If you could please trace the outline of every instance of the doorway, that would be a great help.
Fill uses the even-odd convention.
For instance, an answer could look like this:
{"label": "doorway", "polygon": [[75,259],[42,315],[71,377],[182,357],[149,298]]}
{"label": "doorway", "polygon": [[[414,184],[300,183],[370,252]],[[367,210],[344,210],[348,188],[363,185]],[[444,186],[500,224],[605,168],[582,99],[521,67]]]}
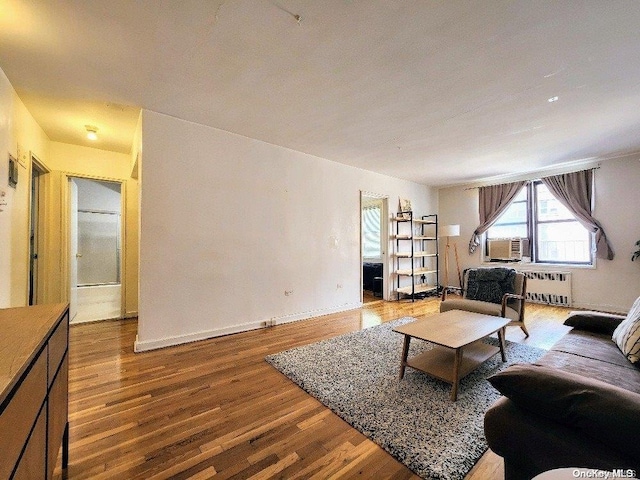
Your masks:
{"label": "doorway", "polygon": [[69,177],[70,206],[70,257],[69,261],[70,283],[70,318],[73,323],[77,323],[118,318],[122,317],[121,246],[122,183],[116,182],[74,177]]}
{"label": "doorway", "polygon": [[39,295],[42,297],[41,293],[38,288],[40,264],[41,246],[43,244],[44,224],[43,220],[44,204],[44,175],[49,172],[34,154],[31,154],[30,214],[29,231],[29,267],[28,290],[28,305],[35,305],[39,303]]}
{"label": "doorway", "polygon": [[388,198],[383,195],[365,192],[361,192],[361,277],[362,281],[361,298],[362,303],[368,303],[388,298],[387,287],[388,266],[387,257],[388,243],[387,239],[388,229],[387,213],[388,209]]}

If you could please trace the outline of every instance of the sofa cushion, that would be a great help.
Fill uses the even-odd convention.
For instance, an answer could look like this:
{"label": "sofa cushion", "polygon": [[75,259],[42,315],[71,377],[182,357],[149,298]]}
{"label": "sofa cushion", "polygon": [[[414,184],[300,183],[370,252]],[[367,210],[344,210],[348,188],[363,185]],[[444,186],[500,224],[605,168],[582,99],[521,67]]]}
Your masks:
{"label": "sofa cushion", "polygon": [[599,440],[633,458],[640,458],[640,444],[637,440],[640,429],[640,394],[635,393],[594,379],[535,364],[515,364],[487,379],[494,387],[519,407],[547,418],[582,431],[585,435]]}
{"label": "sofa cushion", "polygon": [[[633,365],[627,362],[632,368],[621,366],[590,358],[558,351],[550,351],[541,358],[536,363],[541,365],[590,378],[596,378],[603,382],[640,394],[640,369],[634,368]],[[626,360],[620,353],[620,357],[626,362]]]}
{"label": "sofa cushion", "polygon": [[[488,315],[501,316],[501,305],[498,304],[474,300],[456,298],[452,299],[447,299],[440,304],[440,311],[443,312],[451,310],[461,310]],[[519,320],[519,314],[512,307],[506,307],[505,314],[510,320],[517,321]]]}
{"label": "sofa cushion", "polygon": [[[638,371],[640,374],[640,370],[634,364],[630,363],[612,340],[610,336],[591,332],[574,329],[555,343],[549,350],[569,353],[575,355],[588,358]],[[606,364],[603,368],[606,368]]]}
{"label": "sofa cushion", "polygon": [[573,327],[579,330],[585,330],[597,333],[602,333],[612,335],[615,329],[626,316],[621,315],[607,314],[599,312],[589,311],[571,311],[564,323],[564,325]]}
{"label": "sofa cushion", "polygon": [[640,360],[640,297],[638,297],[631,308],[627,316],[614,331],[612,337],[620,349],[631,363],[638,363]]}

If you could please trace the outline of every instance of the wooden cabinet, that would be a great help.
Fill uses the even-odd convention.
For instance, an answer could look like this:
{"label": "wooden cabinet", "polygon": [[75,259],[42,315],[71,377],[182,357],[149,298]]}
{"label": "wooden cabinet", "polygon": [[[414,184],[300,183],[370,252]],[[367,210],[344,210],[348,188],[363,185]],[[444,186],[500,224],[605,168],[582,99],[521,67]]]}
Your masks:
{"label": "wooden cabinet", "polygon": [[398,213],[397,217],[393,219],[396,227],[394,236],[396,248],[395,255],[396,292],[398,301],[404,297],[409,297],[413,300],[432,294],[437,294],[439,290],[438,263],[439,259],[438,252],[438,228],[437,215],[427,215],[415,219],[412,211]]}
{"label": "wooden cabinet", "polygon": [[0,479],[51,479],[61,445],[63,450],[63,469],[68,465],[68,332],[69,327],[68,308],[65,304],[4,309],[0,311]]}

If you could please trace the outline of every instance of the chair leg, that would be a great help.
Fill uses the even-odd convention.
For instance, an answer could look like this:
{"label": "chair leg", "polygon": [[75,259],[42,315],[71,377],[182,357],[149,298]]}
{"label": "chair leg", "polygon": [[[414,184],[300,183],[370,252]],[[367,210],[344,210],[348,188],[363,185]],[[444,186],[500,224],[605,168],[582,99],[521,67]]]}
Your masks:
{"label": "chair leg", "polygon": [[523,322],[520,326],[520,327],[523,331],[524,332],[526,337],[529,337],[529,334],[527,329],[525,325],[524,324]]}

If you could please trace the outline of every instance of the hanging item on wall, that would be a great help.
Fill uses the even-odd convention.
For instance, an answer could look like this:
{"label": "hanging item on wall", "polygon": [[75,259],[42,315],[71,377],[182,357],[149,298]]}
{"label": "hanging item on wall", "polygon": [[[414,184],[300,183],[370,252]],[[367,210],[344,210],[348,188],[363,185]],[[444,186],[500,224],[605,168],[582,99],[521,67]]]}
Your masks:
{"label": "hanging item on wall", "polygon": [[14,157],[9,153],[9,157],[8,180],[8,185],[11,187],[16,188],[18,180],[18,168],[17,163]]}
{"label": "hanging item on wall", "polygon": [[400,218],[400,216],[406,219],[409,219],[411,215],[410,213],[412,209],[411,202],[409,199],[403,199],[399,198],[398,213]]}

